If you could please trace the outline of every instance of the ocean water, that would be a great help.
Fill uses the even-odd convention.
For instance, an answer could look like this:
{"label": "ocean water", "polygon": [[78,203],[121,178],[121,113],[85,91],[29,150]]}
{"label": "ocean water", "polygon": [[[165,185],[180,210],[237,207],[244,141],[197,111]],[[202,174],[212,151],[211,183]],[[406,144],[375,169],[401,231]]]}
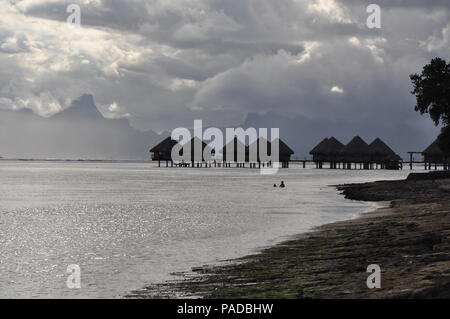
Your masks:
{"label": "ocean water", "polygon": [[[159,168],[149,163],[57,162],[34,162],[0,161],[0,298],[120,298],[129,292],[151,284],[174,278],[170,273],[188,271],[192,267],[210,264],[252,253],[322,224],[351,218],[374,208],[374,204],[345,200],[331,185],[407,177],[408,171],[356,171],[304,169],[296,165],[273,176],[262,176],[257,169],[213,169]],[[72,264],[79,265],[81,270],[81,289],[70,289],[66,287],[67,267]],[[273,188],[273,184],[285,181],[287,189]]]}

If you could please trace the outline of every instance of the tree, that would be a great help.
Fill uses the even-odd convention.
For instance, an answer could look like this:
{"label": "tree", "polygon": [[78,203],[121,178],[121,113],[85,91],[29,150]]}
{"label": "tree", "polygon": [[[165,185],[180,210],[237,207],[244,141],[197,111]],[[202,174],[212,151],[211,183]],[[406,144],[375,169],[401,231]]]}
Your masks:
{"label": "tree", "polygon": [[422,114],[428,113],[436,126],[443,125],[442,131],[438,138],[440,147],[443,151],[450,152],[450,66],[450,62],[448,63],[444,60],[440,58],[433,58],[430,63],[424,66],[421,74],[409,75],[415,89],[411,93],[415,95],[417,103],[414,109]]}
{"label": "tree", "polygon": [[438,137],[438,142],[440,147],[444,152],[449,153],[450,153],[450,147],[449,143],[450,139],[450,125],[447,125],[441,129],[441,132],[439,136]]}

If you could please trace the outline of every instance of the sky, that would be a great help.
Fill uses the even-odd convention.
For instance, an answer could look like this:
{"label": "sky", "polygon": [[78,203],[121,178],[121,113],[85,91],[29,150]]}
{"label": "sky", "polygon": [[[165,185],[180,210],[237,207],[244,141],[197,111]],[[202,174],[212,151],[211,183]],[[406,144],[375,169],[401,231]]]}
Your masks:
{"label": "sky", "polygon": [[[345,139],[357,134],[371,138],[389,131],[397,135],[396,145],[411,144],[411,134],[421,135],[419,148],[437,132],[431,121],[415,112],[409,75],[417,72],[436,55],[450,60],[450,0],[149,0],[0,0],[0,110],[31,110],[37,115],[48,118],[70,107],[74,100],[85,94],[92,94],[100,112],[107,118],[127,118],[132,128],[160,132],[178,127],[192,127],[194,119],[202,119],[207,126],[234,127],[246,124],[270,125],[274,117],[282,132],[284,124],[292,128],[292,121],[315,123],[305,149],[320,137],[321,131],[340,136],[339,128],[345,125]],[[381,7],[381,29],[369,29],[366,23],[369,13],[365,10],[373,2]],[[81,28],[67,24],[67,8],[71,3],[81,7]]]}

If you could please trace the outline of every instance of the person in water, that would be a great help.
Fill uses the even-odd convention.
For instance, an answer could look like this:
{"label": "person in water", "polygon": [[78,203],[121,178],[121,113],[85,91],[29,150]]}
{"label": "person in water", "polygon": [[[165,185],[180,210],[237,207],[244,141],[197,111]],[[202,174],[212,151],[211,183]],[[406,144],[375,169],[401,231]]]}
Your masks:
{"label": "person in water", "polygon": [[282,182],[281,180],[281,183],[279,187],[281,188],[285,188],[286,187],[283,180]]}
{"label": "person in water", "polygon": [[277,185],[275,184],[272,186],[275,188],[277,188]]}

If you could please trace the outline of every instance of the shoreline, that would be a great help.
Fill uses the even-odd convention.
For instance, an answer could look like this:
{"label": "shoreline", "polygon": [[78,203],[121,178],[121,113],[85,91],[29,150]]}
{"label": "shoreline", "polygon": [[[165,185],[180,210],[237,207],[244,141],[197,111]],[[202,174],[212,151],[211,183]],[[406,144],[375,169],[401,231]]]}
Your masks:
{"label": "shoreline", "polygon": [[[450,179],[437,180],[407,180],[341,185],[336,187],[346,199],[374,202],[381,206],[373,211],[359,214],[357,218],[319,226],[309,232],[298,235],[289,240],[251,255],[231,261],[225,265],[205,266],[192,269],[193,274],[185,274],[184,278],[155,285],[130,293],[127,298],[234,298],[239,299],[254,298],[450,298]],[[368,274],[366,270],[369,264],[380,264],[382,275],[382,289],[369,290],[366,285]]]}

